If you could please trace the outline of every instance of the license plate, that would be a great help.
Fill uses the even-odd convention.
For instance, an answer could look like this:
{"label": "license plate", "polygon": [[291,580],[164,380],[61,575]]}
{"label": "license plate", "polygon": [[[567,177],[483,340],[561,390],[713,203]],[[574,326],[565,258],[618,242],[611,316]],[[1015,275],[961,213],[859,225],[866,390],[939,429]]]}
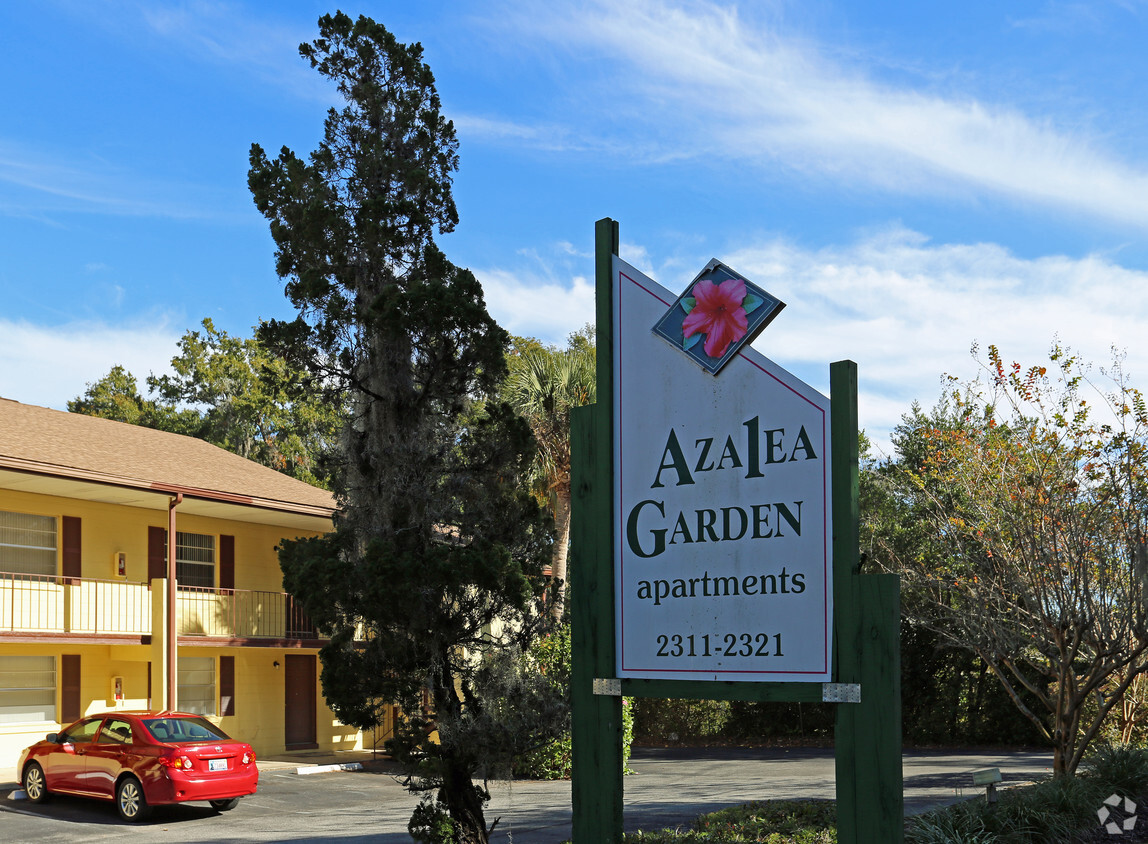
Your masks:
{"label": "license plate", "polygon": [[208,759],[209,767],[209,771],[222,771],[227,770],[227,759]]}

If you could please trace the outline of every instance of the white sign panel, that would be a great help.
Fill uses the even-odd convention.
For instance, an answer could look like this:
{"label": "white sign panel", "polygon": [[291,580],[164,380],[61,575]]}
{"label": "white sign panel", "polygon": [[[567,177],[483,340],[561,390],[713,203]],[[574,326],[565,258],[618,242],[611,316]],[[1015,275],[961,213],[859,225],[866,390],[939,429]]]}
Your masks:
{"label": "white sign panel", "polygon": [[615,584],[618,677],[805,682],[831,682],[832,595],[829,400],[745,345],[716,377],[651,330],[678,298],[615,256],[614,260]]}

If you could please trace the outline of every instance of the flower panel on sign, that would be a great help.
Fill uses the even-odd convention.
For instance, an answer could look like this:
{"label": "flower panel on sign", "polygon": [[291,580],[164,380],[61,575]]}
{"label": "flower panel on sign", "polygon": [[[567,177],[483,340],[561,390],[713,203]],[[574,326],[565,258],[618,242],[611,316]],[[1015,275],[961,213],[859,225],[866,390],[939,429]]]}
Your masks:
{"label": "flower panel on sign", "polygon": [[679,348],[710,373],[715,374],[747,343],[751,341],[784,307],[783,303],[715,260],[711,261],[654,327],[654,332]]}

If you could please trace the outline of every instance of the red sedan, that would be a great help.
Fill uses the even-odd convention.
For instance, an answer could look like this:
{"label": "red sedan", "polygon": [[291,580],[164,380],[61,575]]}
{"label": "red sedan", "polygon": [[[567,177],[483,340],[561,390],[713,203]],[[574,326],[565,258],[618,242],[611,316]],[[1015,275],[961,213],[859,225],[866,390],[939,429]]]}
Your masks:
{"label": "red sedan", "polygon": [[86,717],[21,752],[18,769],[28,800],[39,803],[55,792],[114,801],[121,818],[129,822],[143,819],[151,806],[189,801],[208,801],[218,812],[233,809],[240,797],[255,793],[259,779],[252,746],[232,739],[209,721],[197,715],[175,712],[116,712]]}

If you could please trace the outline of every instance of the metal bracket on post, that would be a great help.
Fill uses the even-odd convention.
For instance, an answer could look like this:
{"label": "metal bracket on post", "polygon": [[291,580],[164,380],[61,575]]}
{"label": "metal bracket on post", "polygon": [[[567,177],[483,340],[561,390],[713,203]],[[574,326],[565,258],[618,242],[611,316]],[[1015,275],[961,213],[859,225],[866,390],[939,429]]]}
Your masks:
{"label": "metal bracket on post", "polygon": [[622,697],[621,684],[621,680],[614,678],[593,678],[592,685],[593,694],[616,697]]}
{"label": "metal bracket on post", "polygon": [[822,688],[822,701],[830,703],[861,703],[861,684],[852,683],[823,683]]}

